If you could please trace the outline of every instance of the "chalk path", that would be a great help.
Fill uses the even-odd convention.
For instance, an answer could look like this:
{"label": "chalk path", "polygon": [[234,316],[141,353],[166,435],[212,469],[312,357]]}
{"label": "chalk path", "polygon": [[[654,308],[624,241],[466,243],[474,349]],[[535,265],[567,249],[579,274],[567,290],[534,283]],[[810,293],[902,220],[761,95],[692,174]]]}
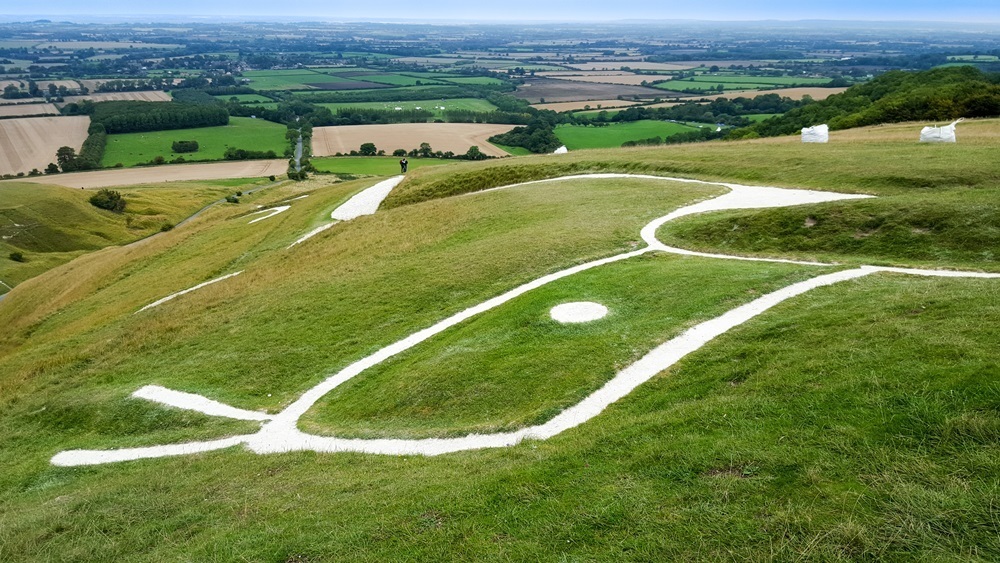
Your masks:
{"label": "chalk path", "polygon": [[[331,217],[346,221],[360,216],[373,214],[391,190],[403,180],[404,176],[398,176],[388,180],[382,181],[358,193],[331,213]],[[240,271],[205,282],[184,290],[174,293],[147,305],[139,309],[136,313],[155,307],[180,296],[243,273]],[[259,210],[251,214],[269,213],[269,214],[253,220],[247,224],[251,224],[274,216],[290,209],[291,205],[281,205],[276,207]],[[311,231],[291,244],[288,249],[334,226],[339,221],[334,221]],[[309,193],[288,200],[284,203],[300,200],[309,197]]]}
{"label": "chalk path", "polygon": [[821,275],[780,289],[695,326],[657,347],[618,373],[598,390],[545,423],[511,432],[469,435],[457,438],[423,439],[347,439],[306,434],[297,428],[298,419],[327,393],[365,370],[409,349],[455,325],[556,280],[590,269],[655,251],[715,258],[830,266],[826,264],[697,253],[664,245],[655,238],[656,230],[666,222],[688,215],[718,210],[778,207],[866,197],[854,195],[742,185],[640,175],[602,174],[559,178],[521,184],[517,186],[580,178],[640,178],[725,186],[731,191],[718,197],[681,208],[646,225],[641,231],[646,248],[583,264],[539,278],[456,314],[384,348],[352,364],[318,384],[281,412],[273,416],[233,408],[199,396],[167,390],[145,393],[140,396],[171,406],[224,416],[222,407],[231,408],[240,416],[270,416],[257,433],[210,441],[114,450],[70,450],[55,455],[50,462],[63,466],[87,465],[188,454],[227,448],[242,444],[259,454],[297,451],[336,452],[344,451],[394,455],[414,454],[435,455],[458,451],[512,446],[526,439],[546,439],[586,422],[642,384],[717,337],[785,301],[817,288],[882,272],[890,272],[926,276],[998,279],[1000,274],[864,266]]}

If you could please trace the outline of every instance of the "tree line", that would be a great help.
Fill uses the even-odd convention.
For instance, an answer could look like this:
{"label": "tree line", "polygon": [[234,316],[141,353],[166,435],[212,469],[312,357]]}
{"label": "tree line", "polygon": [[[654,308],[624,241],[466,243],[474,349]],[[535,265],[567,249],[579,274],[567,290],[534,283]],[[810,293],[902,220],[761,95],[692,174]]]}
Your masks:
{"label": "tree line", "polygon": [[973,66],[958,66],[918,72],[894,71],[888,72],[866,83],[853,86],[843,93],[790,110],[786,114],[731,132],[726,138],[746,138],[794,134],[804,127],[826,123],[834,130],[879,124],[909,121],[948,121],[962,117],[991,117],[1000,115],[1000,74],[983,72]]}

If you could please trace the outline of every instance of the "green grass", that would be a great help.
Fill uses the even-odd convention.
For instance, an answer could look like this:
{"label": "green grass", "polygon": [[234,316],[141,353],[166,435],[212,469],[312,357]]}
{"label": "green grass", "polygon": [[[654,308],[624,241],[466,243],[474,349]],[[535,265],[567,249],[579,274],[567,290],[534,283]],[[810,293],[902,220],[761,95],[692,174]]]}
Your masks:
{"label": "green grass", "polygon": [[[163,226],[177,223],[207,204],[233,192],[232,188],[217,182],[195,182],[138,188],[117,188],[127,201],[125,212],[118,214],[98,209],[88,202],[93,190],[76,190],[58,186],[6,182],[0,185],[0,273],[0,280],[13,286],[84,254],[112,245],[124,244],[159,232]],[[17,262],[7,259],[11,252],[23,252],[26,262]],[[230,182],[231,186],[245,186],[246,179]]]}
{"label": "green grass", "polygon": [[961,142],[948,147],[926,145],[915,142],[924,123],[886,125],[875,128],[833,132],[830,143],[820,147],[802,144],[798,135],[755,141],[724,142],[617,150],[578,151],[567,155],[537,156],[509,161],[491,161],[477,164],[470,170],[417,172],[390,194],[384,205],[390,207],[510,184],[570,174],[612,172],[630,172],[787,187],[798,187],[880,195],[900,195],[958,189],[995,187],[995,179],[1000,173],[1000,162],[993,158],[994,139],[1000,132],[1000,120],[975,120],[964,122],[960,130]]}
{"label": "green grass", "polygon": [[494,144],[499,148],[505,151],[514,156],[526,156],[534,154],[529,150],[523,147],[515,146],[511,146]]}
{"label": "green grass", "polygon": [[[385,156],[387,157],[320,157],[311,159],[311,163],[320,171],[341,174],[388,176],[400,174],[399,157]],[[413,170],[425,167],[454,164],[458,161],[430,158],[408,158],[408,169]]]}
{"label": "green grass", "polygon": [[[109,167],[121,162],[126,167],[148,162],[157,156],[163,156],[168,162],[182,155],[186,161],[222,160],[227,147],[261,151],[273,150],[281,158],[287,145],[285,138],[286,126],[259,119],[232,117],[228,126],[211,127],[165,131],[109,135],[102,166]],[[196,140],[199,144],[199,151],[191,153],[172,153],[172,142],[180,140]]]}
{"label": "green grass", "polygon": [[749,114],[742,116],[749,119],[754,122],[758,122],[763,121],[772,117],[778,116],[783,114],[766,113],[762,114]]}
{"label": "green grass", "polygon": [[228,96],[224,95],[214,96],[214,97],[223,101],[228,101],[235,97],[239,103],[255,102],[270,103],[274,101],[270,98],[256,94],[240,94],[238,95],[230,95]]}
{"label": "green grass", "polygon": [[[689,230],[682,243],[731,252],[740,248],[789,256],[826,252],[852,262],[876,257],[943,267],[987,264],[970,251],[992,245],[998,231],[996,121],[970,121],[960,129],[960,143],[946,148],[917,145],[914,123],[833,134],[829,146],[803,146],[796,137],[750,142],[575,152],[415,170],[380,213],[336,226],[289,251],[287,244],[328,219],[331,210],[375,179],[334,184],[323,175],[248,196],[144,243],[85,255],[21,285],[0,303],[0,503],[0,560],[340,560],[486,560],[680,561],[697,560],[997,560],[1000,556],[995,502],[1000,464],[1000,388],[996,383],[1000,284],[995,280],[926,279],[885,273],[821,288],[788,301],[711,342],[587,422],[546,441],[431,457],[298,453],[259,456],[239,448],[196,455],[74,469],[52,467],[49,456],[66,448],[128,447],[228,436],[254,427],[127,398],[138,386],[155,383],[254,409],[278,411],[322,378],[390,343],[539,275],[636,248],[640,226],[678,207],[722,192],[718,187],[633,180],[555,182],[465,197],[442,197],[523,180],[584,172],[631,171],[764,184],[873,192],[885,199],[687,218],[660,234]],[[455,435],[471,430],[514,427],[545,419],[672,333],[820,268],[652,256],[591,270],[530,293],[441,334],[327,397],[303,422],[312,430],[367,435]],[[606,301],[613,313],[594,324],[556,327],[544,318],[552,303],[582,298]],[[138,315],[133,311],[159,297],[238,269],[246,273]],[[251,226],[250,212],[305,194],[287,212]],[[865,217],[875,229],[856,244],[840,237]],[[932,219],[942,230],[906,234],[919,220]]]}
{"label": "green grass", "polygon": [[481,112],[489,112],[498,109],[494,105],[485,100],[476,98],[455,98],[457,99],[437,100],[430,99],[425,100],[398,102],[371,102],[339,103],[322,103],[317,105],[328,108],[334,112],[342,108],[360,108],[393,110],[398,107],[408,110],[419,108],[431,111],[438,115],[442,115],[444,110],[435,109],[442,106],[447,110],[465,110]]}
{"label": "green grass", "polygon": [[[329,75],[307,70],[293,70],[269,71],[250,71],[243,73],[244,77],[250,79],[250,87],[260,90],[311,89],[308,84],[334,81]],[[345,78],[338,78],[337,80],[350,80]]]}
{"label": "green grass", "polygon": [[[801,77],[791,77],[785,76],[781,77],[726,75],[701,74],[694,77],[694,82],[698,82],[732,84],[743,84],[779,86],[806,85],[817,85],[829,83],[831,79],[825,78]],[[689,81],[688,79],[683,79],[677,82],[681,83]]]}
{"label": "green grass", "polygon": [[737,254],[753,254],[809,256],[825,260],[894,264],[934,264],[942,261],[969,269],[1000,270],[1000,209],[994,205],[1000,198],[1000,189],[992,187],[953,190],[943,193],[917,193],[888,196],[857,202],[828,203],[807,208],[788,208],[719,214],[709,217],[693,217],[664,227],[660,240],[690,248],[720,249]]}
{"label": "green grass", "polygon": [[[783,287],[812,273],[801,267],[788,266],[748,268],[740,263],[706,260],[694,265],[691,259],[647,256],[564,279],[502,306],[377,367],[326,396],[300,424],[309,431],[347,437],[392,437],[425,438],[508,431],[545,422],[562,410],[577,403],[614,376],[616,368],[632,363],[658,344],[673,337],[696,322],[707,320],[757,295]],[[614,311],[607,318],[580,326],[563,326],[549,318],[549,309],[560,303],[583,300],[600,302]],[[675,190],[666,196],[664,203],[691,195]],[[696,297],[684,288],[699,287]]]}
{"label": "green grass", "polygon": [[558,126],[555,130],[556,136],[571,150],[620,147],[624,142],[657,137],[665,137],[678,133],[692,131],[696,129],[685,125],[667,122],[647,120],[612,124],[605,127],[593,127],[566,125]]}

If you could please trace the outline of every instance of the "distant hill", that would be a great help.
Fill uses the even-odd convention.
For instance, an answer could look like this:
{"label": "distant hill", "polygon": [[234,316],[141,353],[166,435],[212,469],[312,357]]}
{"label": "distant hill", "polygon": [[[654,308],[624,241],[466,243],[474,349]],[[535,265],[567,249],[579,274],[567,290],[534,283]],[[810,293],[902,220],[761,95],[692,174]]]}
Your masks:
{"label": "distant hill", "polygon": [[1000,116],[1000,74],[983,72],[971,65],[934,69],[921,72],[891,71],[866,83],[854,86],[842,93],[750,126],[733,131],[730,137],[736,139],[796,134],[801,128],[826,123],[834,130],[889,123],[912,121],[948,121],[962,117],[987,117]]}

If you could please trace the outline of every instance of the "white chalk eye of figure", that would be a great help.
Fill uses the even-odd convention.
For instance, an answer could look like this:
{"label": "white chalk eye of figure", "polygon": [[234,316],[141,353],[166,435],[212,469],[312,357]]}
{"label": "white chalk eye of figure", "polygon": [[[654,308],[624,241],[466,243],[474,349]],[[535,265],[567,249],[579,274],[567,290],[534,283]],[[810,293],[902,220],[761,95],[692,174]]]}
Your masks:
{"label": "white chalk eye of figure", "polygon": [[595,321],[604,318],[609,312],[606,306],[593,302],[572,302],[560,304],[554,307],[550,310],[550,317],[557,322],[565,324],[585,323]]}

